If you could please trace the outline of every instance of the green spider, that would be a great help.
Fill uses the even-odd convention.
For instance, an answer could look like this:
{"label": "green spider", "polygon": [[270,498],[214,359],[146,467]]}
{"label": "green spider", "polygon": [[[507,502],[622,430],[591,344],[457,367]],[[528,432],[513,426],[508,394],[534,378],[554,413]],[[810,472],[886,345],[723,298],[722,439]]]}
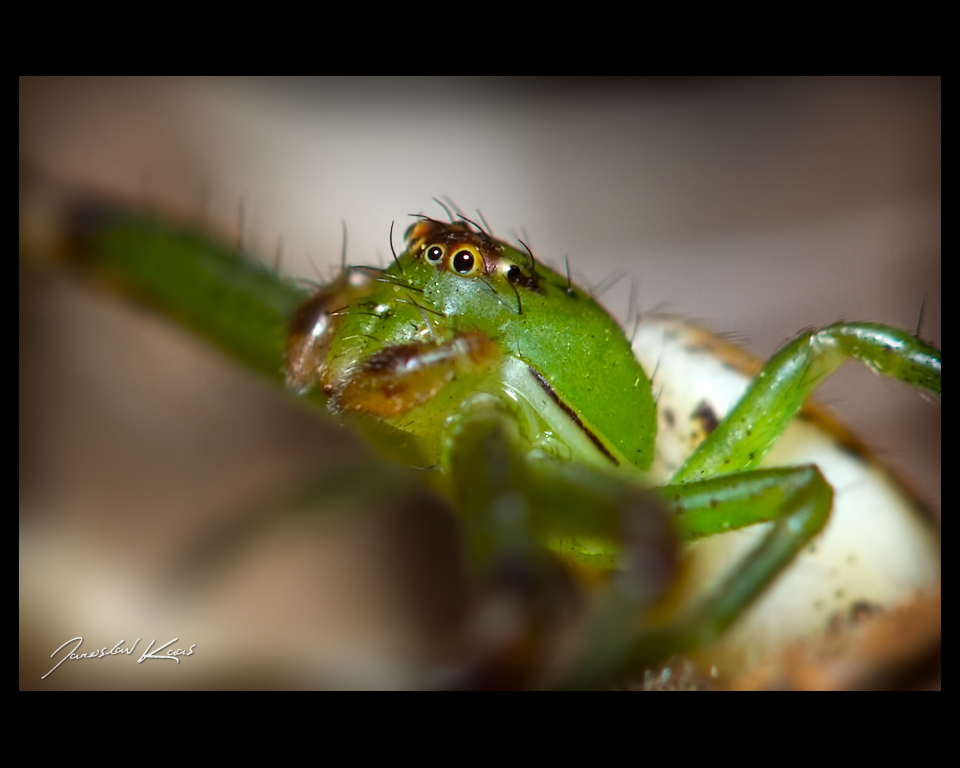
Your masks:
{"label": "green spider", "polygon": [[[745,613],[828,522],[835,493],[817,466],[759,468],[817,385],[849,358],[939,397],[941,352],[905,332],[879,324],[843,323],[800,335],[763,366],[734,408],[702,403],[689,415],[704,428],[685,460],[671,463],[657,447],[657,434],[678,419],[673,406],[658,405],[653,386],[624,331],[592,296],[521,249],[461,217],[447,222],[421,217],[406,233],[406,248],[387,269],[350,267],[310,297],[269,270],[201,237],[175,232],[139,218],[90,211],[73,221],[71,249],[177,319],[215,341],[253,368],[276,377],[284,348],[286,386],[301,395],[314,388],[336,416],[354,422],[382,453],[417,467],[434,469],[432,480],[459,510],[472,573],[492,601],[515,616],[443,685],[536,685],[543,673],[541,656],[572,570],[590,584],[591,601],[577,647],[547,673],[548,685],[593,687],[713,643]],[[685,570],[678,545],[743,529],[757,532],[758,542],[692,599],[681,598]],[[644,325],[638,344],[652,327],[666,340],[696,333],[664,319]]]}
{"label": "green spider", "polygon": [[592,297],[524,251],[496,239],[478,225],[451,217],[450,224],[424,217],[407,231],[405,252],[386,270],[364,270],[351,282],[348,272],[301,307],[293,322],[287,357],[287,385],[300,393],[318,381],[336,416],[353,416],[378,448],[409,463],[438,467],[445,488],[464,515],[472,557],[489,579],[520,564],[543,573],[542,544],[566,560],[618,573],[595,618],[593,647],[605,649],[600,663],[592,651],[565,682],[581,684],[603,677],[594,664],[637,670],[674,652],[708,644],[727,628],[828,521],[834,493],[817,468],[757,469],[817,384],[850,358],[940,396],[940,352],[906,333],[878,324],[846,323],[801,335],[766,364],[736,408],[721,421],[706,412],[709,436],[656,493],[668,510],[679,538],[688,541],[773,521],[761,544],[683,618],[665,627],[633,620],[650,613],[669,590],[675,573],[656,514],[631,489],[650,486],[658,417],[651,384],[622,329]]}

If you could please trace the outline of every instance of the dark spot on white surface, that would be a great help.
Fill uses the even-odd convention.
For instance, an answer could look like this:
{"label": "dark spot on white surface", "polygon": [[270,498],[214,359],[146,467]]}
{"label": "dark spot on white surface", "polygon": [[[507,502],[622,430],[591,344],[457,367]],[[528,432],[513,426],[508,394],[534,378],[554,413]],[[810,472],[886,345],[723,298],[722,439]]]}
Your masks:
{"label": "dark spot on white surface", "polygon": [[704,400],[699,404],[697,408],[691,416],[691,419],[700,422],[704,431],[708,435],[713,433],[719,424],[719,420],[712,406]]}

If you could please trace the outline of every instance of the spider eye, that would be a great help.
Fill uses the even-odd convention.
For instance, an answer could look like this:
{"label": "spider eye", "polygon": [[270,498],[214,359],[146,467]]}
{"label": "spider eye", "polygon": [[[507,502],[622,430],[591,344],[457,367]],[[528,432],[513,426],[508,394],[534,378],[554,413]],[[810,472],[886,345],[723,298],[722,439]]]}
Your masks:
{"label": "spider eye", "polygon": [[519,267],[515,265],[511,265],[506,272],[506,276],[509,282],[514,284],[518,282],[522,277],[522,273]]}
{"label": "spider eye", "polygon": [[451,262],[452,269],[459,274],[464,276],[473,274],[477,271],[479,263],[478,256],[471,250],[463,248],[455,253]]}
{"label": "spider eye", "polygon": [[425,254],[426,259],[430,262],[436,264],[443,260],[445,253],[445,248],[441,245],[433,245],[426,249]]}

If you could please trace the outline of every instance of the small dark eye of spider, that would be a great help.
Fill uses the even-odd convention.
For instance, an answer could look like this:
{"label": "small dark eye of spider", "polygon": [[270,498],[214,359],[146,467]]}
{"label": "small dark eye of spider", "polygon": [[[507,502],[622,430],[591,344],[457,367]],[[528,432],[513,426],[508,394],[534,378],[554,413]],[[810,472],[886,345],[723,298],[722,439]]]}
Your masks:
{"label": "small dark eye of spider", "polygon": [[467,274],[473,269],[475,262],[475,257],[470,251],[462,250],[454,255],[452,262],[453,269],[460,274]]}
{"label": "small dark eye of spider", "polygon": [[509,282],[515,284],[522,278],[522,273],[519,267],[515,265],[513,265],[508,268],[506,275]]}
{"label": "small dark eye of spider", "polygon": [[428,248],[425,255],[428,261],[435,263],[440,261],[444,256],[443,249],[439,246],[433,246]]}

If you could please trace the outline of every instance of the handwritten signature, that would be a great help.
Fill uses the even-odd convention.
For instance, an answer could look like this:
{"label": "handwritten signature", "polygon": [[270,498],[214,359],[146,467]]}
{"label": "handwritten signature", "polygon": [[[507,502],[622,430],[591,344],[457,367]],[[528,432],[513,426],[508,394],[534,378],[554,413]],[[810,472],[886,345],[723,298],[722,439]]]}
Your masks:
{"label": "handwritten signature", "polygon": [[[75,637],[65,642],[51,654],[51,659],[72,642],[77,644],[66,653],[54,667],[40,679],[45,679],[67,660],[92,659],[123,655],[132,656],[141,640],[139,637],[131,647],[124,647],[125,640],[119,641],[112,649],[108,650],[108,646],[86,653],[77,653],[83,641],[83,637]],[[140,664],[147,659],[172,660],[179,664],[180,658],[193,655],[197,644],[193,644],[186,650],[179,648],[166,650],[165,654],[160,653],[178,641],[176,637],[165,644],[154,649],[157,640],[152,640],[136,663]]]}

